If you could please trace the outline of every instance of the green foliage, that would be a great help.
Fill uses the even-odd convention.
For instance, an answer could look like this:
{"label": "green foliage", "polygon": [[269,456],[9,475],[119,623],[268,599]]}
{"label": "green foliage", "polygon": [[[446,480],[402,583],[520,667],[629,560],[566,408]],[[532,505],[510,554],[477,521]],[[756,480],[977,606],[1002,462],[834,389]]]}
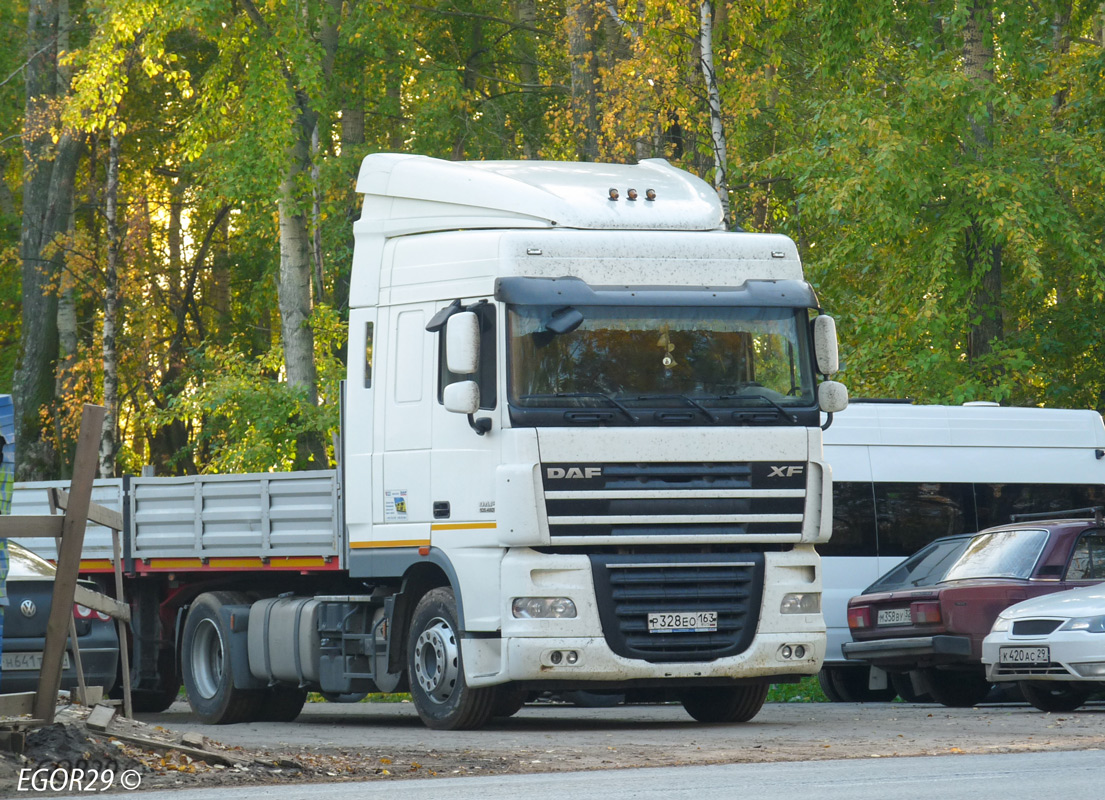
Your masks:
{"label": "green foliage", "polygon": [[817,676],[806,676],[799,683],[787,684],[773,684],[768,693],[767,702],[782,703],[811,702],[821,703],[830,702],[821,689]]}

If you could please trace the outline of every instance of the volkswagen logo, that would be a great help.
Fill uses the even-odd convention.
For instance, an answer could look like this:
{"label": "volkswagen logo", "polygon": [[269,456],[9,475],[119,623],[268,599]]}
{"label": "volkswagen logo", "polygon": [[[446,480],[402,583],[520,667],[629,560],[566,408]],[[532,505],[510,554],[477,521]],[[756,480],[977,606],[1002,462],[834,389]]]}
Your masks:
{"label": "volkswagen logo", "polygon": [[21,602],[20,609],[22,614],[28,618],[34,617],[37,612],[36,604],[31,599],[27,599]]}

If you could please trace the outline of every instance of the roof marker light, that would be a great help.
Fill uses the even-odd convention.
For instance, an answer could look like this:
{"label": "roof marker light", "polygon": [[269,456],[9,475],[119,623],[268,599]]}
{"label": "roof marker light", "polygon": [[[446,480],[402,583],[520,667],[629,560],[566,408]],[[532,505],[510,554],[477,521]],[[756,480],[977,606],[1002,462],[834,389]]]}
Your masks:
{"label": "roof marker light", "polygon": [[609,191],[608,196],[611,201],[617,201],[619,198],[619,191],[615,188],[610,188]]}
{"label": "roof marker light", "polygon": [[646,190],[646,200],[653,201],[656,199],[656,194],[655,190],[650,188]]}
{"label": "roof marker light", "polygon": [[633,188],[629,188],[627,191],[627,199],[630,201],[636,201],[638,198],[638,194],[637,190]]}

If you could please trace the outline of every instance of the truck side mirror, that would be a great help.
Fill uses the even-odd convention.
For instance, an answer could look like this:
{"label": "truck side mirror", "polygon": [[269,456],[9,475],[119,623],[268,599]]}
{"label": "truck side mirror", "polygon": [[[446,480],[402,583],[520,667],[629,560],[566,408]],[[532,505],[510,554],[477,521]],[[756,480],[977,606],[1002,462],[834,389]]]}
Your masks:
{"label": "truck side mirror", "polygon": [[818,398],[820,410],[829,414],[841,412],[847,407],[849,398],[846,386],[840,382],[832,381],[823,381],[818,387]]}
{"label": "truck side mirror", "polygon": [[813,321],[814,350],[818,371],[822,374],[828,376],[836,373],[839,369],[838,345],[835,321],[830,315],[819,315]]}
{"label": "truck side mirror", "polygon": [[455,413],[473,415],[479,410],[480,394],[478,383],[474,381],[460,381],[445,386],[443,393],[443,404],[447,411]]}
{"label": "truck side mirror", "polygon": [[448,371],[460,375],[469,375],[477,372],[479,365],[480,337],[478,316],[473,312],[458,312],[449,317],[446,328],[446,356]]}

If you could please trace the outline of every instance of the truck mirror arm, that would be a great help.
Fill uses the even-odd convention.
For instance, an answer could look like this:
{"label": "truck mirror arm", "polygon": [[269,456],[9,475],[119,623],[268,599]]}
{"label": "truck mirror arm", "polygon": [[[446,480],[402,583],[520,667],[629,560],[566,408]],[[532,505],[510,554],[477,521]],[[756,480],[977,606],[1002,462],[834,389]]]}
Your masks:
{"label": "truck mirror arm", "polygon": [[468,414],[467,417],[470,427],[479,435],[484,435],[492,429],[492,420],[487,417],[475,418],[473,414]]}

